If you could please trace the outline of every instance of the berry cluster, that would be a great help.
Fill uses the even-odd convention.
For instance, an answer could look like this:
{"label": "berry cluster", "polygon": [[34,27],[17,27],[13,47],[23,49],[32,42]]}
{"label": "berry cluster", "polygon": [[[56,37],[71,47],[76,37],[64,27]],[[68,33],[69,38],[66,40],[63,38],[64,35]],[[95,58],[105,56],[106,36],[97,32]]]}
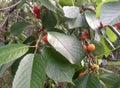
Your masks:
{"label": "berry cluster", "polygon": [[[83,69],[79,72],[78,77],[84,76],[85,74],[90,73],[97,73],[99,70],[99,66],[96,61],[94,55],[95,50],[96,48],[94,43],[90,42],[91,38],[90,33],[88,29],[84,29],[81,33],[79,38],[82,42],[85,55],[84,59],[83,60],[83,67],[84,65],[85,69]],[[103,27],[102,21],[100,24],[101,27]]]}
{"label": "berry cluster", "polygon": [[33,9],[33,13],[34,13],[36,18],[39,19],[41,18],[40,11],[39,7],[38,6],[34,6]]}

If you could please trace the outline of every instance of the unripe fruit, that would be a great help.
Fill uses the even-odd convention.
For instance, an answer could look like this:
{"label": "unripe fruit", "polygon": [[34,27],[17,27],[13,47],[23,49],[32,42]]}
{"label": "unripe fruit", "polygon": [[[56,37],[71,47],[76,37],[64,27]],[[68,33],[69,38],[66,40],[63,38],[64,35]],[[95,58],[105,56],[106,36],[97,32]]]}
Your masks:
{"label": "unripe fruit", "polygon": [[99,70],[99,65],[95,64],[92,65],[92,70],[97,71]]}
{"label": "unripe fruit", "polygon": [[47,43],[48,41],[48,36],[46,35],[42,37],[42,40]]}
{"label": "unripe fruit", "polygon": [[95,45],[93,44],[89,44],[87,48],[87,50],[91,52],[95,50]]}
{"label": "unripe fruit", "polygon": [[85,53],[87,50],[87,46],[85,45],[83,45],[84,51]]}

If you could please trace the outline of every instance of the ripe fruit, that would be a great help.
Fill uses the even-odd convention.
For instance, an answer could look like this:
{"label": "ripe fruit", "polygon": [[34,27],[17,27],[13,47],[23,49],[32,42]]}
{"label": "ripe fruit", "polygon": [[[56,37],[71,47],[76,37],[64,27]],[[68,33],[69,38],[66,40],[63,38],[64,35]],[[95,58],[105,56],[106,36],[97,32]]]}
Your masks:
{"label": "ripe fruit", "polygon": [[84,51],[85,53],[87,50],[87,46],[85,45],[83,45]]}
{"label": "ripe fruit", "polygon": [[80,72],[79,75],[80,78],[81,76],[85,75],[85,72]]}
{"label": "ripe fruit", "polygon": [[48,36],[46,35],[42,37],[42,40],[47,43],[48,41]]}
{"label": "ripe fruit", "polygon": [[94,71],[98,71],[99,69],[99,65],[95,64],[92,65],[92,70]]}
{"label": "ripe fruit", "polygon": [[117,27],[119,30],[120,28],[120,23],[118,23],[113,26]]}
{"label": "ripe fruit", "polygon": [[40,10],[38,6],[34,6],[33,9],[34,14],[36,14],[40,13]]}
{"label": "ripe fruit", "polygon": [[85,41],[86,40],[90,38],[89,33],[87,29],[85,29],[84,31],[83,29],[81,36],[81,40]]}
{"label": "ripe fruit", "polygon": [[40,8],[39,10],[38,6],[34,6],[33,10],[33,14],[34,13],[36,18],[39,19],[41,18],[40,13]]}
{"label": "ripe fruit", "polygon": [[89,44],[87,48],[87,50],[91,52],[95,50],[95,45],[93,44]]}
{"label": "ripe fruit", "polygon": [[35,14],[35,17],[38,19],[42,18],[41,17],[39,12],[38,14]]}
{"label": "ripe fruit", "polygon": [[102,22],[100,22],[100,27],[103,28],[104,27]]}

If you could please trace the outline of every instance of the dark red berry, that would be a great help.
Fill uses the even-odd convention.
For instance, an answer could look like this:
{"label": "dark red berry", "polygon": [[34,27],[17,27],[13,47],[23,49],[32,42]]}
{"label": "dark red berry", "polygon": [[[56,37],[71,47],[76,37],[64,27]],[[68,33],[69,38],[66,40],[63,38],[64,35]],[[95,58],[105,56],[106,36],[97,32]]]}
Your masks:
{"label": "dark red berry", "polygon": [[102,22],[100,22],[100,27],[103,28],[104,27]]}
{"label": "dark red berry", "polygon": [[36,14],[40,13],[40,10],[38,6],[34,6],[33,9],[34,14]]}
{"label": "dark red berry", "polygon": [[119,30],[120,28],[120,23],[118,23],[113,26],[116,26]]}
{"label": "dark red berry", "polygon": [[35,13],[35,17],[38,19],[42,18],[41,17],[40,13],[36,14]]}

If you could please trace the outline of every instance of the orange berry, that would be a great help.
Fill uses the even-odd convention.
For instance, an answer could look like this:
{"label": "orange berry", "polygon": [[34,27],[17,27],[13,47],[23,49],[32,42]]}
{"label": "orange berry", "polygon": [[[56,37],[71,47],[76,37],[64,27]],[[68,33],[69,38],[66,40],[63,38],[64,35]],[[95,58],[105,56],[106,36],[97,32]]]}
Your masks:
{"label": "orange berry", "polygon": [[47,43],[48,41],[48,36],[46,35],[42,37],[42,40]]}
{"label": "orange berry", "polygon": [[87,48],[87,50],[91,52],[95,50],[95,45],[93,44],[89,44]]}

